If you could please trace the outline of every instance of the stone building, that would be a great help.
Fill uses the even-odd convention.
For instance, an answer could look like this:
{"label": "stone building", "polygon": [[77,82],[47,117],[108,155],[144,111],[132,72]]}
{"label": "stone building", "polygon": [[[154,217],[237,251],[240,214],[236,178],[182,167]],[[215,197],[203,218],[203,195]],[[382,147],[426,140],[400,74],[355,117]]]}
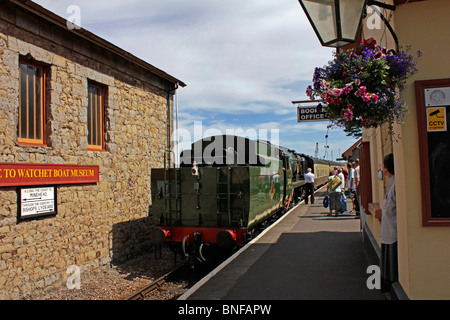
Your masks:
{"label": "stone building", "polygon": [[[0,299],[36,298],[40,293],[66,285],[68,267],[92,268],[112,262],[122,262],[149,249],[150,211],[150,168],[163,166],[164,150],[170,147],[170,138],[173,127],[172,117],[173,99],[176,89],[186,84],[91,33],[81,28],[68,29],[66,20],[30,1],[9,0],[0,2]],[[25,193],[52,190],[45,203],[52,213],[46,216],[39,214],[27,216]],[[43,185],[51,188],[37,188]]]}

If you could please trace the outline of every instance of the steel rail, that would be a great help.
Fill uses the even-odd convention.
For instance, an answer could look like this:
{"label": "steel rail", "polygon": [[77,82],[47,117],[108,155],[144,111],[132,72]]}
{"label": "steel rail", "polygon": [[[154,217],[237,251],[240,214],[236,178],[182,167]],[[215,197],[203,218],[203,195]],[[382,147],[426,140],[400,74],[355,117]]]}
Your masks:
{"label": "steel rail", "polygon": [[176,271],[177,271],[183,267],[185,266],[183,265],[180,266],[170,271],[162,276],[158,278],[148,285],[138,290],[127,297],[123,300],[140,300],[145,298],[148,294],[149,293],[156,289],[161,287],[166,281],[169,276]]}

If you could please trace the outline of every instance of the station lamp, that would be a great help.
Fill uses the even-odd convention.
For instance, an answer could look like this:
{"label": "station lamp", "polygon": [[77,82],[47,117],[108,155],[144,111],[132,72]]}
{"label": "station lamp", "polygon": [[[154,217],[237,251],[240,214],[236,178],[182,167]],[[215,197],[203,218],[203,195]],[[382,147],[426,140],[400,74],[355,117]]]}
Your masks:
{"label": "station lamp", "polygon": [[[395,6],[386,4],[375,0],[298,0],[302,7],[316,34],[320,41],[322,46],[339,48],[356,42],[358,36],[362,21],[366,14],[366,5],[374,5],[391,10],[395,10]],[[398,42],[397,37],[388,22],[378,9],[374,10],[378,13],[392,34],[397,44]]]}

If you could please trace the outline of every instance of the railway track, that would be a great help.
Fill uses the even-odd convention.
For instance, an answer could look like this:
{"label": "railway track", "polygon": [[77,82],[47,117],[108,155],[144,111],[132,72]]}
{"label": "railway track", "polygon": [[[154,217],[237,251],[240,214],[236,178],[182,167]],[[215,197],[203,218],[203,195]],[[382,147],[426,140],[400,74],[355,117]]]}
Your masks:
{"label": "railway track", "polygon": [[149,296],[149,294],[155,290],[161,289],[168,279],[181,269],[185,267],[186,266],[182,265],[170,271],[157,279],[148,285],[138,290],[124,299],[125,300],[142,300]]}
{"label": "railway track", "polygon": [[203,265],[194,269],[190,268],[188,262],[177,267],[158,278],[148,285],[138,290],[124,299],[125,300],[172,300],[177,298],[196,283],[217,266],[215,265]]}
{"label": "railway track", "polygon": [[[192,270],[194,269],[189,268],[188,264],[186,263],[170,271],[157,279],[148,285],[138,290],[124,299],[125,300],[143,300],[149,297],[150,294],[156,290],[163,290],[165,284],[171,281],[179,281],[184,280],[188,282],[188,287],[185,289],[189,289],[192,286],[211,270],[215,267],[203,268],[199,271],[198,269]],[[247,241],[250,241],[256,237],[268,227],[282,217],[286,212],[280,211],[262,224],[258,230],[254,230],[254,232]],[[292,205],[294,208],[295,204]]]}

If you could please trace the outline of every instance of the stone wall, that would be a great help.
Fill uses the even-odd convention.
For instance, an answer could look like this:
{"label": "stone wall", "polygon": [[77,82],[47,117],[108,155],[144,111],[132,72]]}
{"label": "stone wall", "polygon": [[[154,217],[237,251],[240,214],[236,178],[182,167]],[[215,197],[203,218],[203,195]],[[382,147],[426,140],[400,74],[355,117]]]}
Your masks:
{"label": "stone wall", "polygon": [[[63,29],[56,27],[47,21],[10,4],[1,3],[0,11],[0,162],[100,165],[100,180],[97,184],[57,186],[57,216],[23,221],[17,221],[17,191],[15,187],[0,188],[0,299],[36,298],[47,291],[65,285],[68,275],[67,268],[75,264],[83,270],[112,262],[120,262],[149,250],[148,235],[151,223],[148,217],[151,203],[150,188],[150,167],[163,167],[163,152],[168,146],[168,104],[171,111],[174,85],[142,68]],[[46,146],[37,147],[18,145],[17,138],[19,97],[19,57],[30,57],[46,66]],[[87,151],[87,95],[88,79],[107,86],[107,99],[105,107],[106,147],[104,151]]]}

